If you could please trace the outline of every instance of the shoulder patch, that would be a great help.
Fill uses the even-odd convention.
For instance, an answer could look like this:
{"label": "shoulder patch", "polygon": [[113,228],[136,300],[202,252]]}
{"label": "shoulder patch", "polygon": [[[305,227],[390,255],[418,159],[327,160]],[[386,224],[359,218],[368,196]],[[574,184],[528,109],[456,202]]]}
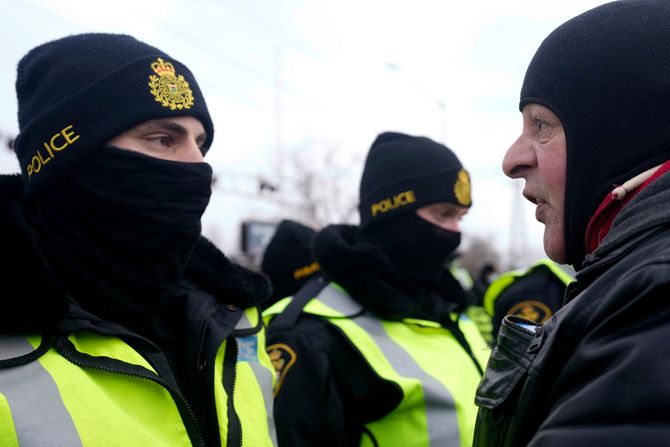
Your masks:
{"label": "shoulder patch", "polygon": [[543,323],[553,315],[552,310],[545,304],[536,300],[527,300],[518,303],[513,306],[507,311],[507,315],[514,315],[539,323]]}
{"label": "shoulder patch", "polygon": [[297,359],[297,355],[293,349],[284,343],[277,343],[279,344],[274,344],[267,347],[267,351],[276,373],[276,382],[274,390],[274,395],[277,395],[288,371],[295,363]]}

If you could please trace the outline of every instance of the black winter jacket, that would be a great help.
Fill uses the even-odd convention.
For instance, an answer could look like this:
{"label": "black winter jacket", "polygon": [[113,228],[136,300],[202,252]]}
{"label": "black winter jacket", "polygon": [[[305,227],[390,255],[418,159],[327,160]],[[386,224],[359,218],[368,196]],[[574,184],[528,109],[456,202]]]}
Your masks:
{"label": "black winter jacket", "polygon": [[670,445],[670,226],[670,175],[666,174],[640,192],[617,216],[609,233],[595,252],[587,257],[573,284],[568,288],[565,306],[541,327],[534,329],[525,322],[508,316],[503,322],[496,348],[492,354],[485,376],[478,389],[476,401],[480,407],[474,445],[479,446],[660,446]]}
{"label": "black winter jacket", "polygon": [[[19,176],[0,176],[0,335],[43,334],[43,345],[27,356],[0,360],[0,369],[13,367],[33,361],[53,347],[63,355],[79,358],[80,354],[70,348],[66,338],[69,332],[82,329],[123,339],[144,356],[159,374],[153,379],[168,389],[179,406],[187,429],[194,445],[237,445],[234,439],[220,440],[214,405],[212,383],[213,368],[201,368],[195,359],[212,359],[222,341],[234,333],[235,326],[242,316],[242,309],[256,305],[270,295],[270,285],[265,277],[232,263],[210,242],[202,237],[194,248],[185,272],[181,298],[166,317],[177,330],[177,342],[167,350],[156,339],[149,340],[114,322],[103,321],[80,307],[66,292],[49,266],[26,219],[22,202],[22,183]],[[229,424],[236,424],[234,411],[229,412]],[[249,332],[262,330],[261,325]]]}

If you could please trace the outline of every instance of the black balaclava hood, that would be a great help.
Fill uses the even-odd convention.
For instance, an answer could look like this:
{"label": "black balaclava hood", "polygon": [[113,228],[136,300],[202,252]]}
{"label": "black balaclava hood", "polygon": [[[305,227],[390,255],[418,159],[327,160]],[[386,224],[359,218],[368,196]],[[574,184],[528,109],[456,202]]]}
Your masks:
{"label": "black balaclava hood", "polygon": [[585,255],[585,233],[589,221],[608,192],[628,179],[668,159],[670,154],[670,127],[665,122],[670,113],[670,2],[666,0],[634,0],[608,3],[581,14],[558,27],[542,43],[528,67],[520,95],[520,109],[531,102],[546,106],[559,117],[564,128],[567,147],[567,163],[565,205],[565,237],[568,263],[579,269]]}
{"label": "black balaclava hood", "polygon": [[83,308],[101,318],[128,324],[130,319],[161,313],[179,293],[177,285],[181,279],[189,257],[200,236],[202,215],[210,199],[212,171],[208,164],[170,161],[115,147],[101,147],[76,174],[62,181],[30,203],[28,209],[40,245],[51,267],[67,291]]}
{"label": "black balaclava hood", "polygon": [[311,242],[315,234],[315,230],[293,220],[285,219],[280,222],[272,238],[264,251],[261,267],[261,271],[269,277],[272,284],[273,291],[270,300],[260,304],[264,309],[278,300],[292,295],[316,273],[320,271],[319,265],[314,259],[311,252]]}
{"label": "black balaclava hood", "polygon": [[472,205],[470,177],[455,154],[449,148],[426,137],[415,136],[394,132],[386,132],[379,135],[372,144],[366,159],[359,189],[359,202],[360,226],[364,232],[378,225],[427,205],[439,202],[449,202],[468,209]]}
{"label": "black balaclava hood", "polygon": [[360,238],[379,246],[388,257],[394,267],[423,284],[435,284],[444,269],[447,258],[460,245],[460,233],[439,228],[416,215],[416,210],[435,203],[446,202],[468,209],[472,204],[470,178],[457,156],[447,147],[428,138],[387,131],[379,135],[372,144],[365,163],[360,185]]}

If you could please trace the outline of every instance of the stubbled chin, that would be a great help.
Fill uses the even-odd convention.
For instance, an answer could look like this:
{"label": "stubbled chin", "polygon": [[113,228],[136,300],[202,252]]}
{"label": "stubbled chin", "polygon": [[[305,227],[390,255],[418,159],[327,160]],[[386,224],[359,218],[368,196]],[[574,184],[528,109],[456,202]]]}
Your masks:
{"label": "stubbled chin", "polygon": [[561,234],[556,234],[558,229],[551,228],[545,224],[544,239],[544,250],[547,256],[552,260],[560,264],[567,264],[567,256],[562,229],[558,230]]}

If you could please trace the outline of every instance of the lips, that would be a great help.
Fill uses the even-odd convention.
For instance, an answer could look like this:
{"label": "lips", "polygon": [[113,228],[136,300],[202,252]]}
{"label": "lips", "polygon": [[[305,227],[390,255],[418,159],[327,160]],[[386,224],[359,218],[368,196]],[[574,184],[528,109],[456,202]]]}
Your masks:
{"label": "lips", "polygon": [[534,204],[537,204],[542,201],[538,199],[537,200],[536,196],[528,191],[524,190],[522,193],[523,196],[529,201]]}

